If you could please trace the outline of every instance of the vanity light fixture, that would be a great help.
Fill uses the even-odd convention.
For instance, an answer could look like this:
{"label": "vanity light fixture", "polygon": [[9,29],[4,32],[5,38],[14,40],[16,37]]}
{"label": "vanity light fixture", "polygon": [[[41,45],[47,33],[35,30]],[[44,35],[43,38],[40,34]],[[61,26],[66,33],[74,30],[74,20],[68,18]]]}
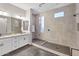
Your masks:
{"label": "vanity light fixture", "polygon": [[17,15],[11,15],[7,12],[3,11],[0,11],[0,15],[5,16],[13,17],[16,18],[20,19],[25,20],[25,17]]}
{"label": "vanity light fixture", "polygon": [[13,17],[20,19],[25,20],[25,17],[17,15],[16,15]]}
{"label": "vanity light fixture", "polygon": [[10,16],[10,14],[6,12],[2,11],[0,11],[0,15],[6,16]]}
{"label": "vanity light fixture", "polygon": [[22,16],[21,18],[22,20],[26,20],[25,17]]}
{"label": "vanity light fixture", "polygon": [[18,15],[16,15],[13,17],[21,19],[22,18]]}

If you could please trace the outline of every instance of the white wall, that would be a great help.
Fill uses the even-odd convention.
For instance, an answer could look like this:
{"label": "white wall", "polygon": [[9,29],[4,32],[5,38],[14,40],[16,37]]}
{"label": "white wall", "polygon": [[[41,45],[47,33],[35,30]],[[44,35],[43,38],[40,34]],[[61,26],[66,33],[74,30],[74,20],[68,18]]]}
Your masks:
{"label": "white wall", "polygon": [[[76,19],[76,24],[74,25],[77,25],[73,28],[76,28],[75,33],[76,31],[75,37],[72,44],[72,47],[76,49],[79,49],[79,32],[78,27],[79,19],[79,15],[78,15],[74,18],[76,18],[75,21]],[[76,13],[74,14],[79,14],[79,3],[77,3],[76,6]]]}

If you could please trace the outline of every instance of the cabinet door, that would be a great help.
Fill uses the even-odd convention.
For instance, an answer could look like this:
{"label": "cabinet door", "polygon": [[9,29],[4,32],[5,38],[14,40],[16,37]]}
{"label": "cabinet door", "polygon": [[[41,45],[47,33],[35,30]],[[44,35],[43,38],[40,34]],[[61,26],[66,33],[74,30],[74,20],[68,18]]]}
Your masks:
{"label": "cabinet door", "polygon": [[11,40],[11,38],[6,38],[8,39],[3,39],[3,43],[2,54],[6,54],[12,51]]}
{"label": "cabinet door", "polygon": [[28,35],[24,35],[24,39],[25,39],[24,43],[27,44],[31,44],[32,42],[32,37],[29,33]]}
{"label": "cabinet door", "polygon": [[0,55],[4,55],[2,54],[3,44],[4,46],[3,41],[4,40],[0,40]]}
{"label": "cabinet door", "polygon": [[12,52],[11,43],[11,39],[7,38],[9,39],[1,39],[0,42],[0,55],[3,55],[9,53],[11,50]]}
{"label": "cabinet door", "polygon": [[29,34],[24,36],[26,39],[28,44],[31,44],[32,42],[32,36],[33,35]]}
{"label": "cabinet door", "polygon": [[24,45],[28,44],[28,41],[26,36],[23,36],[23,43]]}
{"label": "cabinet door", "polygon": [[13,50],[17,49],[19,44],[18,43],[18,37],[13,37],[11,42],[12,44],[12,48]]}
{"label": "cabinet door", "polygon": [[25,45],[30,44],[32,41],[29,36],[30,35],[26,35],[18,37],[19,43],[19,47],[21,47]]}
{"label": "cabinet door", "polygon": [[19,47],[25,46],[24,45],[24,43],[23,39],[24,41],[23,36],[19,36],[18,39],[18,43]]}

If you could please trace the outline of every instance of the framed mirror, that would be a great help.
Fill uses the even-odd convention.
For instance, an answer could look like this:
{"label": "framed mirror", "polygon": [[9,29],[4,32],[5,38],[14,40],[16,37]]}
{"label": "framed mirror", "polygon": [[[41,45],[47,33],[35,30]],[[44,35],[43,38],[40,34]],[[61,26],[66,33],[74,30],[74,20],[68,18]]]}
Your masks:
{"label": "framed mirror", "polygon": [[29,21],[25,20],[22,20],[22,24],[21,28],[22,32],[28,32],[29,30]]}

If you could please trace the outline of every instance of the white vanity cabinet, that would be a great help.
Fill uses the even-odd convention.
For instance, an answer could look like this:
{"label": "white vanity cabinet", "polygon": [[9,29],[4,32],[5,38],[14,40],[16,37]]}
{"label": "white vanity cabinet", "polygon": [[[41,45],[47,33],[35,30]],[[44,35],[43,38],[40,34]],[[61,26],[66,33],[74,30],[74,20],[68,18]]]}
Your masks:
{"label": "white vanity cabinet", "polygon": [[11,51],[12,51],[11,40],[10,38],[5,38],[7,39],[1,39],[0,42],[0,55],[3,55]]}
{"label": "white vanity cabinet", "polygon": [[17,49],[19,45],[19,44],[18,40],[19,42],[18,37],[12,37],[11,43],[12,49],[13,50]]}
{"label": "white vanity cabinet", "polygon": [[28,35],[17,36],[12,38],[13,40],[12,41],[12,45],[14,50],[18,48],[22,47],[28,44],[31,44],[32,43],[32,39],[31,35],[28,34]]}
{"label": "white vanity cabinet", "polygon": [[3,40],[0,40],[0,55],[4,54],[3,53],[3,49],[4,43],[3,45]]}
{"label": "white vanity cabinet", "polygon": [[27,44],[28,43],[24,44],[24,40],[25,41],[23,36],[19,36],[18,39],[18,47],[21,47]]}
{"label": "white vanity cabinet", "polygon": [[32,36],[28,35],[24,35],[23,38],[24,45],[25,44],[31,44],[32,42]]}
{"label": "white vanity cabinet", "polygon": [[19,35],[3,38],[5,37],[1,38],[0,39],[0,55],[3,55],[8,53],[19,48],[24,46],[28,44],[31,44],[32,42],[32,38],[31,34],[27,34],[23,35]]}

